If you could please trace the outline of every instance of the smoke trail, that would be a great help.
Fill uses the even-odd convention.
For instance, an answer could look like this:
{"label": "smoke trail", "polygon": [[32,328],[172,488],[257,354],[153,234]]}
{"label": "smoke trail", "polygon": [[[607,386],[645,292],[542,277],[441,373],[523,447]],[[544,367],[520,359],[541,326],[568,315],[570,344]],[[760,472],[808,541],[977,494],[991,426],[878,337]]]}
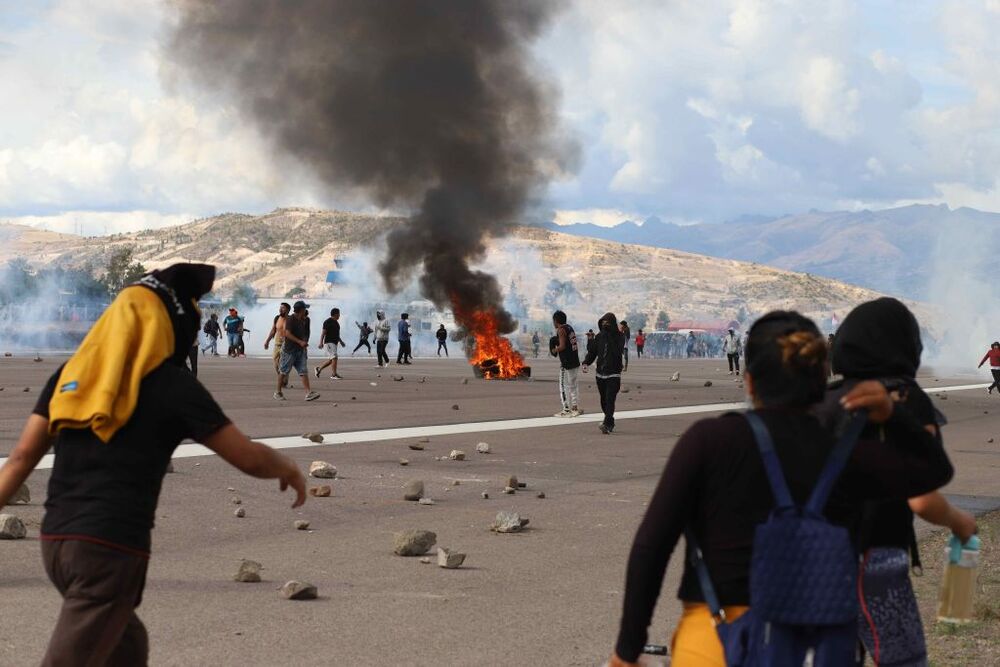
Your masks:
{"label": "smoke trail", "polygon": [[[561,3],[534,0],[172,0],[180,15],[168,48],[172,57],[197,84],[235,96],[241,108],[283,151],[308,165],[330,186],[358,188],[379,205],[402,207],[412,212],[409,223],[390,233],[380,271],[388,289],[394,290],[419,267],[422,293],[440,307],[451,305],[458,316],[484,312],[496,321],[500,332],[511,332],[517,324],[503,308],[501,288],[493,277],[468,265],[485,254],[484,239],[505,234],[549,181],[576,160],[576,150],[557,130],[553,91],[537,76],[529,48]],[[473,317],[461,323],[473,329]]]}

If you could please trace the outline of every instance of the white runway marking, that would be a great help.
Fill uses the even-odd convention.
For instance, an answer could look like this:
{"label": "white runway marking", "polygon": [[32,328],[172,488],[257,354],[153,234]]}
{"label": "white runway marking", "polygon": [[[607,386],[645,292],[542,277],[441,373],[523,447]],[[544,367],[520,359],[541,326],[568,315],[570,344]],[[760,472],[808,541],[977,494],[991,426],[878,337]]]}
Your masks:
{"label": "white runway marking", "polygon": [[[382,429],[336,433],[324,433],[324,443],[314,443],[299,436],[290,436],[258,439],[258,441],[277,449],[311,447],[334,444],[346,444],[437,436],[565,426],[583,423],[596,423],[602,421],[604,415],[595,413],[573,418],[545,417]],[[747,406],[742,402],[730,402],[622,411],[615,414],[615,420],[624,420],[741,410]],[[215,453],[200,444],[182,444],[175,451],[173,458],[211,456]],[[989,384],[971,384],[942,387],[924,387],[929,394],[987,388]],[[43,457],[36,469],[51,469],[54,458],[51,454]],[[6,457],[0,457],[0,465],[6,462]]]}

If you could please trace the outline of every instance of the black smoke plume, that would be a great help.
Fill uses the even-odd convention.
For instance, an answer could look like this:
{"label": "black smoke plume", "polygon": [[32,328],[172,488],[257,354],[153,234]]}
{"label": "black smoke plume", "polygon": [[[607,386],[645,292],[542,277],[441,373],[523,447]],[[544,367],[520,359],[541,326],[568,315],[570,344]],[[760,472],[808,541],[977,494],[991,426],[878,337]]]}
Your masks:
{"label": "black smoke plume", "polygon": [[491,313],[502,332],[511,332],[517,324],[502,306],[502,293],[494,276],[470,269],[469,263],[484,256],[486,239],[509,232],[552,177],[567,169],[576,156],[573,146],[558,134],[553,90],[539,77],[529,49],[561,3],[540,0],[172,0],[179,14],[167,48],[171,57],[196,84],[231,95],[241,109],[283,151],[310,166],[330,187],[362,189],[376,204],[409,210],[410,222],[390,233],[381,270],[387,288],[394,292],[417,267],[423,294],[439,306],[452,305],[460,323],[471,329],[471,313]]}

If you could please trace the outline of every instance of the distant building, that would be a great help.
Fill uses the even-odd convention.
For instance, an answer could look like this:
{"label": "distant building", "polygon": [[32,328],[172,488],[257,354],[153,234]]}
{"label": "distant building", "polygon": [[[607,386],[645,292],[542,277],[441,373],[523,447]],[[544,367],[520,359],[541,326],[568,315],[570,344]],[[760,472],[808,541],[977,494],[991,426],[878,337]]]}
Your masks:
{"label": "distant building", "polygon": [[346,271],[349,267],[349,263],[345,260],[337,259],[333,259],[334,265],[335,268],[327,273],[326,282],[329,285],[343,285],[348,283],[348,277]]}

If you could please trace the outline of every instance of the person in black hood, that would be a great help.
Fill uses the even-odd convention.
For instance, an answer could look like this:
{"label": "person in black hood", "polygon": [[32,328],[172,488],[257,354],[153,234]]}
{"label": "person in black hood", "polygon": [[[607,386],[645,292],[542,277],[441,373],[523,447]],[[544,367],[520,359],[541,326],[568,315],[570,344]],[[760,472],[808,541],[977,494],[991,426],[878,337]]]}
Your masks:
{"label": "person in black hood", "polygon": [[[859,622],[859,637],[877,664],[909,665],[926,664],[926,650],[920,618],[908,573],[911,565],[916,569],[920,564],[913,524],[914,511],[929,522],[948,527],[964,542],[976,531],[976,523],[972,516],[954,507],[937,490],[908,500],[868,501],[852,529],[863,557],[859,596],[862,612]],[[897,398],[897,409],[908,411],[936,440],[940,455],[944,457],[940,428],[947,422],[916,382],[922,348],[918,322],[906,306],[898,300],[886,297],[859,305],[843,321],[832,343],[832,371],[844,378],[831,384],[825,400],[816,411],[825,426],[837,430],[847,418],[837,401],[864,380],[880,380]],[[873,438],[879,434],[872,428]]]}
{"label": "person in black hood", "polygon": [[295,462],[262,444],[251,441],[229,420],[207,390],[183,366],[196,335],[200,318],[196,300],[211,289],[215,269],[206,265],[179,264],[145,276],[122,291],[94,325],[74,355],[48,380],[11,454],[0,470],[0,509],[6,504],[51,446],[55,453],[39,538],[44,569],[64,601],[42,665],[147,665],[149,635],[135,611],[142,599],[151,547],[151,534],[161,486],[175,448],[186,438],[202,443],[242,471],[254,477],[279,480],[282,491],[290,486],[296,490],[295,508],[305,501],[305,479]]}
{"label": "person in black hood", "polygon": [[584,371],[596,361],[595,377],[604,418],[599,428],[603,434],[613,433],[615,426],[614,414],[616,398],[621,386],[621,374],[623,369],[625,337],[619,329],[616,316],[609,312],[602,316],[598,323],[598,331],[592,345],[588,345],[587,353],[583,365]]}

